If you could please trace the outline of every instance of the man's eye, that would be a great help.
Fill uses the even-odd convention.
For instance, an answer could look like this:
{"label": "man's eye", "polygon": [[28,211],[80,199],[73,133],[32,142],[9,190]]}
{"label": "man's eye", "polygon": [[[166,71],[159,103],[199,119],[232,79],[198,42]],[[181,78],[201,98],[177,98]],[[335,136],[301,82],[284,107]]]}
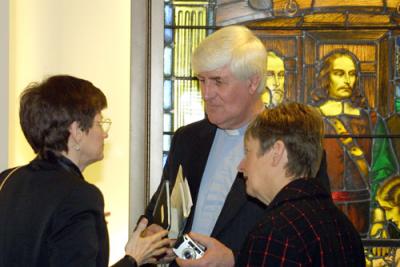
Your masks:
{"label": "man's eye", "polygon": [[270,71],[267,71],[266,76],[269,77],[273,77],[274,76],[274,72]]}
{"label": "man's eye", "polygon": [[220,80],[215,80],[215,84],[218,86],[220,86],[222,83],[222,81]]}
{"label": "man's eye", "polygon": [[343,71],[335,70],[337,71],[333,71],[333,74],[337,76],[343,76],[344,74],[344,72]]}

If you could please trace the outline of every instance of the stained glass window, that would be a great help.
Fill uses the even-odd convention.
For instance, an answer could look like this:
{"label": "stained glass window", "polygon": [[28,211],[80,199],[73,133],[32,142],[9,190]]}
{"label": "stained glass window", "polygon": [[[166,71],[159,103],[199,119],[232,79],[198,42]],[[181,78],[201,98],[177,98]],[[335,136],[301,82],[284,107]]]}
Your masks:
{"label": "stained glass window", "polygon": [[[202,39],[218,27],[234,24],[244,24],[253,30],[265,44],[268,54],[266,90],[262,98],[267,106],[284,101],[298,101],[318,107],[324,116],[326,128],[324,146],[327,154],[332,196],[339,208],[345,212],[363,237],[367,252],[367,259],[370,266],[395,266],[400,258],[400,251],[395,247],[400,247],[400,57],[400,4],[393,0],[346,1],[330,0],[225,0],[221,1],[165,1],[164,102],[164,155],[167,156],[172,134],[177,128],[204,117],[201,97],[196,80],[190,68],[190,53]],[[389,246],[381,249],[371,248],[378,245]]]}
{"label": "stained glass window", "polygon": [[207,26],[214,24],[214,1],[165,1],[164,15],[165,19],[164,44],[164,129],[163,138],[164,144],[163,148],[165,160],[170,145],[172,133],[179,127],[198,120],[204,118],[203,105],[197,81],[193,76],[191,69],[191,55],[192,51],[207,34]]}

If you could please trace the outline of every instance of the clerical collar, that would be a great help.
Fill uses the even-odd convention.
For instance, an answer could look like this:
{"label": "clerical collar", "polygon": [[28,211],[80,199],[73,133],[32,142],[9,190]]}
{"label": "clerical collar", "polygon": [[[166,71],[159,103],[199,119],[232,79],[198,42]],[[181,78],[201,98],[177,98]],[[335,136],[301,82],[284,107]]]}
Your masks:
{"label": "clerical collar", "polygon": [[225,133],[228,135],[232,136],[236,136],[240,134],[239,129],[224,129]]}
{"label": "clerical collar", "polygon": [[248,124],[247,124],[242,127],[237,129],[223,129],[223,130],[227,135],[231,136],[235,136],[244,135],[245,132],[247,128]]}

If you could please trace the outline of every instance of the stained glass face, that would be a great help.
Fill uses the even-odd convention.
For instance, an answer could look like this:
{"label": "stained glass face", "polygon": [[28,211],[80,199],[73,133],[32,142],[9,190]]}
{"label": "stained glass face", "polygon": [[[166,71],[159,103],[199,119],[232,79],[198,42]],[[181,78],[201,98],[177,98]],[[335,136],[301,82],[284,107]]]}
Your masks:
{"label": "stained glass face", "polygon": [[[332,65],[332,69],[329,74],[329,79],[330,83],[328,89],[328,97],[335,100],[342,100],[350,98],[353,94],[353,89],[355,84],[356,78],[356,69],[355,64],[351,58],[343,55],[333,60]],[[335,113],[335,111],[332,112]]]}
{"label": "stained glass face", "polygon": [[[336,204],[349,218],[365,240],[400,238],[400,48],[400,31],[396,29],[400,21],[397,14],[400,9],[397,1],[346,1],[328,0],[314,1],[293,0],[283,1],[251,1],[226,0],[222,1],[165,1],[164,97],[164,156],[167,155],[173,132],[179,127],[204,117],[203,105],[197,81],[190,68],[192,51],[205,37],[220,26],[234,24],[244,24],[253,29],[263,42],[268,52],[266,79],[266,90],[262,97],[265,104],[271,106],[287,101],[296,101],[310,104],[319,109],[324,117],[325,127],[324,147],[326,151],[332,196]],[[368,266],[396,266],[400,259],[400,250],[393,247],[380,248],[368,246],[366,252]]]}
{"label": "stained glass face", "polygon": [[275,54],[272,50],[268,52],[265,80],[266,78],[266,92],[262,96],[263,101],[267,106],[272,105],[274,106],[280,104],[283,100],[285,93],[284,85],[285,79],[285,69],[283,59]]}

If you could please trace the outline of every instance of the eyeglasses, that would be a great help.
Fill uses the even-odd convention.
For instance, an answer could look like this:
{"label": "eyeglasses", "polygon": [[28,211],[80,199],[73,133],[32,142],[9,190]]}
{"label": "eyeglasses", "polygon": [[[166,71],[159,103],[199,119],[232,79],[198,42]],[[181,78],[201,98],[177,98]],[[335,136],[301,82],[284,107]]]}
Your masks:
{"label": "eyeglasses", "polygon": [[104,133],[108,133],[110,129],[112,123],[111,119],[107,118],[105,119],[103,119],[97,122],[104,132]]}

